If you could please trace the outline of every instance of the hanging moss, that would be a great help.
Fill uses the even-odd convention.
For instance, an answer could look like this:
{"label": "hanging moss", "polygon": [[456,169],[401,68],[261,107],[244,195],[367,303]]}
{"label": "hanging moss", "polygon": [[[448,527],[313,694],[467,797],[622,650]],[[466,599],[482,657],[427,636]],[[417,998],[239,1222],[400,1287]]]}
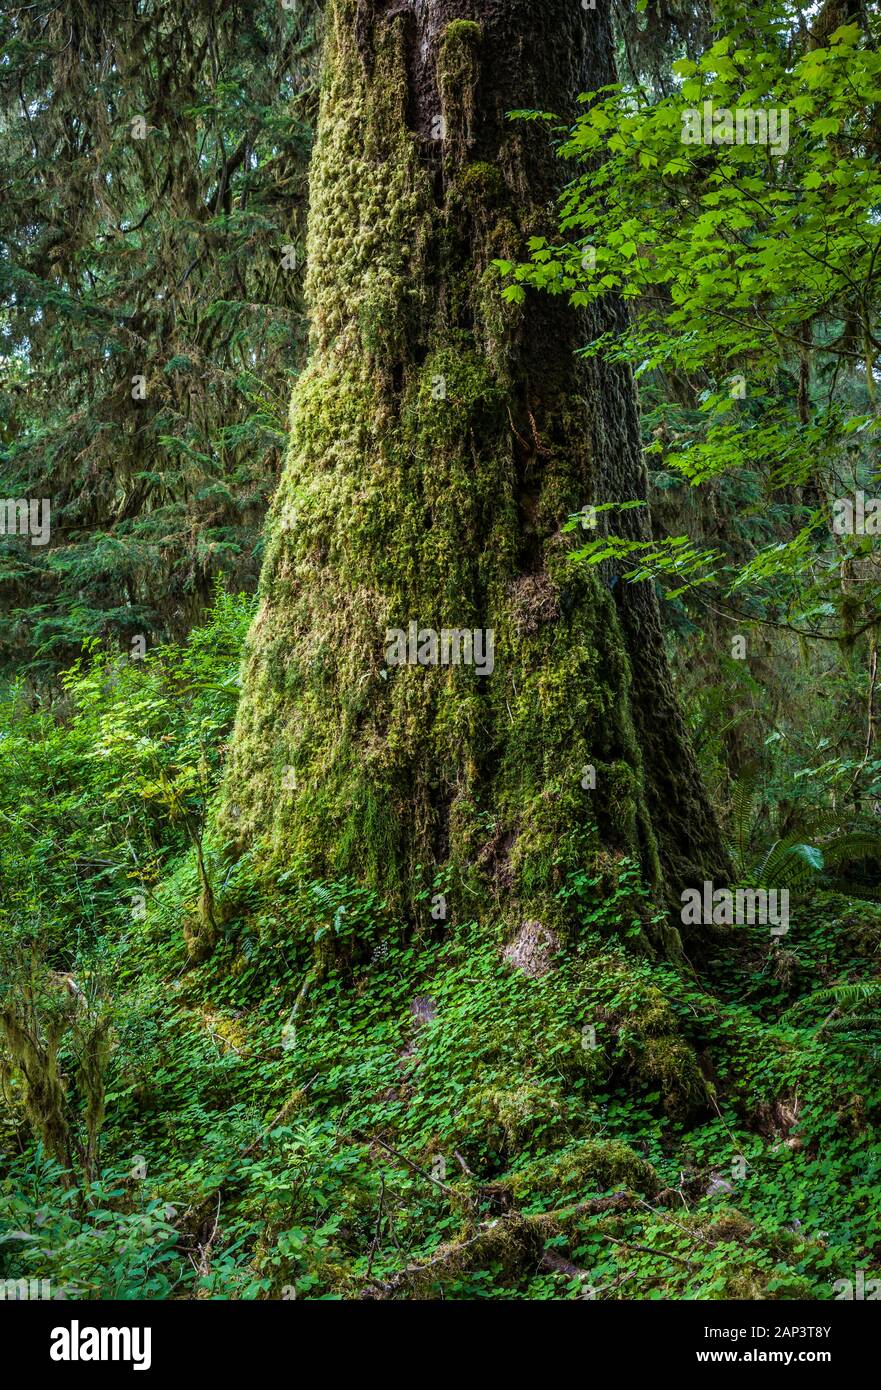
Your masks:
{"label": "hanging moss", "polygon": [[10,1002],[0,1013],[0,1027],[13,1064],[20,1071],[25,1083],[25,1110],[29,1120],[48,1153],[66,1168],[70,1167],[71,1156],[69,1127],[66,1112],[66,1090],[59,1063],[58,1052],[64,1029],[64,1017],[57,1015],[49,1019],[42,1038],[37,1034],[33,1018],[27,1018]]}
{"label": "hanging moss", "polygon": [[444,27],[440,43],[437,67],[437,77],[445,129],[445,156],[449,161],[462,162],[475,139],[475,92],[479,68],[478,54],[483,32],[478,23],[467,20],[455,20]]}

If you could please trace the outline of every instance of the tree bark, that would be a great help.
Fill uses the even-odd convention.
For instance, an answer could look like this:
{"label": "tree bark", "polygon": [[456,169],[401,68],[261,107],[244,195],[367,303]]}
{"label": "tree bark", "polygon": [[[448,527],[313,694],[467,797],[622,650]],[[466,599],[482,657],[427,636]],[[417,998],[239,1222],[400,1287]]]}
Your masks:
{"label": "tree bark", "polygon": [[[572,117],[577,94],[615,79],[606,7],[586,11],[570,0],[333,0],[329,18],[323,90],[311,181],[307,286],[312,328],[310,363],[293,391],[289,456],[268,523],[259,611],[250,634],[226,793],[225,826],[235,846],[258,845],[271,862],[322,877],[352,873],[412,918],[427,914],[439,874],[450,919],[478,916],[566,928],[567,912],[558,892],[572,873],[587,870],[600,894],[616,881],[623,857],[637,857],[649,886],[670,891],[724,869],[724,857],[671,686],[655,594],[571,563],[581,537],[560,532],[569,515],[592,503],[646,495],[636,398],[629,369],[577,360],[576,349],[624,311],[611,300],[586,323],[560,299],[529,293],[523,305],[503,304],[493,258],[521,260],[528,237],[552,231],[554,197],[563,171],[542,124],[507,120],[510,109],[534,107]],[[390,631],[465,629],[494,634],[493,664],[389,664]]]}

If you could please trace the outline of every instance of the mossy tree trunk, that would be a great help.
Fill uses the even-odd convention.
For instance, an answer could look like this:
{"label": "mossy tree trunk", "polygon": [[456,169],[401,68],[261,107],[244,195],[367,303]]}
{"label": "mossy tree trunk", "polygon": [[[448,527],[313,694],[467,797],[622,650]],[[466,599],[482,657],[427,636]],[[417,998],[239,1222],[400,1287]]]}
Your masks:
{"label": "mossy tree trunk", "polygon": [[[353,873],[413,918],[441,873],[451,917],[492,916],[511,927],[524,920],[561,924],[559,890],[569,872],[588,868],[613,881],[622,855],[637,855],[649,884],[676,889],[725,863],[672,691],[654,592],[573,565],[562,522],[587,504],[646,495],[636,400],[628,369],[579,362],[575,349],[622,309],[613,302],[588,325],[560,300],[530,295],[522,305],[503,304],[493,258],[520,259],[528,236],[548,232],[560,169],[542,125],[507,120],[511,108],[535,107],[572,114],[577,93],[615,79],[608,16],[566,0],[334,0],[330,11],[318,135],[311,178],[308,285],[312,330],[311,359],[293,394],[289,456],[268,524],[260,608],[250,635],[226,794],[225,827],[238,847],[260,841],[270,861],[323,877]],[[429,628],[493,632],[493,664],[388,664],[389,630],[408,632],[412,623],[430,659]]]}

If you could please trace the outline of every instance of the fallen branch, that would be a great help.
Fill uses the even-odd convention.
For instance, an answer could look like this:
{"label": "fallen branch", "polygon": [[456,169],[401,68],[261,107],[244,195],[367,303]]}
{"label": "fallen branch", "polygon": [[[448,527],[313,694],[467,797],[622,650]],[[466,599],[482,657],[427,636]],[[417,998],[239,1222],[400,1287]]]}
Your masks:
{"label": "fallen branch", "polygon": [[[543,1248],[548,1236],[560,1234],[560,1228],[582,1216],[604,1215],[610,1212],[635,1208],[640,1200],[634,1193],[623,1191],[599,1197],[586,1199],[567,1207],[526,1215],[516,1211],[504,1214],[485,1223],[472,1235],[440,1247],[428,1260],[412,1264],[382,1280],[369,1281],[360,1294],[360,1298],[378,1300],[390,1297],[405,1288],[417,1294],[425,1292],[439,1272],[453,1275],[475,1265],[475,1257],[481,1260],[500,1260],[509,1267],[530,1263],[563,1272],[562,1257]],[[563,1259],[563,1264],[579,1277],[586,1277],[583,1271]]]}
{"label": "fallen branch", "polygon": [[689,1268],[694,1268],[694,1261],[667,1251],[654,1248],[617,1238],[607,1234],[603,1234],[602,1239],[618,1244],[626,1248],[661,1257],[680,1263]]}

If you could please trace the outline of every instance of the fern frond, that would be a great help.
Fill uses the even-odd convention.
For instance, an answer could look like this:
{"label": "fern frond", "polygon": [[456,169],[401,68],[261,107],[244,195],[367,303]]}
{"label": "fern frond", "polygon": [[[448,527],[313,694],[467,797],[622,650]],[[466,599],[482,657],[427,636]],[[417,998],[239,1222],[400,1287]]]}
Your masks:
{"label": "fern frond", "polygon": [[849,1021],[876,1027],[881,1026],[881,1014],[862,1016],[858,1019],[844,1017],[866,1006],[881,1008],[881,980],[873,979],[868,981],[845,982],[815,991],[792,1006],[783,1016],[784,1020],[795,1019],[810,1011],[823,1009],[836,1011],[842,1015],[838,1020],[828,1019],[823,1027],[837,1026]]}
{"label": "fern frond", "polygon": [[749,857],[749,852],[756,816],[758,802],[757,779],[757,770],[753,767],[745,770],[734,784],[732,795],[732,835],[725,843],[738,875],[746,874]]}
{"label": "fern frond", "polygon": [[881,861],[881,835],[871,831],[855,831],[838,835],[822,846],[825,863],[830,866],[867,859]]}
{"label": "fern frond", "polygon": [[752,886],[770,886],[797,889],[802,887],[822,871],[824,861],[822,852],[818,847],[806,844],[796,836],[791,836],[774,841],[761,860],[754,866],[749,875]]}

